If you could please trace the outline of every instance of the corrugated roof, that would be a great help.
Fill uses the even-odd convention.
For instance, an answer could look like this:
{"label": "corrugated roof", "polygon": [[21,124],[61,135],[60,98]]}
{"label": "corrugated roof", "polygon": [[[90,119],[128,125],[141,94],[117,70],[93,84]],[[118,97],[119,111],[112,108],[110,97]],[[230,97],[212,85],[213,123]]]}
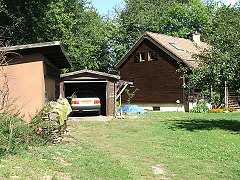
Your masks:
{"label": "corrugated roof", "polygon": [[193,55],[198,54],[204,49],[210,46],[206,43],[202,42],[200,43],[200,47],[196,47],[195,43],[192,41],[188,39],[181,38],[170,36],[165,35],[151,32],[145,32],[133,46],[121,59],[115,66],[115,67],[119,68],[123,63],[140,44],[146,37],[149,40],[169,55],[177,61],[181,61],[187,65],[193,67],[197,67],[198,63],[196,61],[193,57]]}

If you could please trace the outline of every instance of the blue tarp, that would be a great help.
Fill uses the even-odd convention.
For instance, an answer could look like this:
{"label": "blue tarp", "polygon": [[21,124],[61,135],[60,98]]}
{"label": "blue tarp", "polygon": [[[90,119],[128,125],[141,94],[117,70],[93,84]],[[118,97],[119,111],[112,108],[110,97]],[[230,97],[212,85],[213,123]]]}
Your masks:
{"label": "blue tarp", "polygon": [[136,105],[126,105],[124,106],[117,111],[119,112],[123,111],[122,112],[134,113],[139,114],[144,114],[148,112],[146,111],[140,107]]}

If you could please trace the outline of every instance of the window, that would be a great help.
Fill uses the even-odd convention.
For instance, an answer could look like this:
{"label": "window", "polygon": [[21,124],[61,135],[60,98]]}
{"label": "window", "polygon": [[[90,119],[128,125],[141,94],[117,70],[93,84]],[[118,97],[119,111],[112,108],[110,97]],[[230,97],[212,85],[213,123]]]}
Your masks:
{"label": "window", "polygon": [[136,53],[134,59],[135,64],[136,63],[140,62],[140,53]]}
{"label": "window", "polygon": [[150,51],[149,53],[148,51],[148,61],[154,61],[158,60],[158,52],[154,51]]}
{"label": "window", "polygon": [[169,42],[169,44],[176,48],[177,50],[184,51],[184,50],[174,43]]}
{"label": "window", "polygon": [[48,102],[48,96],[47,89],[47,85],[45,83],[45,104],[49,103]]}
{"label": "window", "polygon": [[145,52],[137,52],[136,54],[135,52],[134,62],[136,63],[140,62],[145,61]]}
{"label": "window", "polygon": [[130,78],[129,82],[131,82],[133,83],[129,86],[131,87],[135,87],[134,82],[134,78]]}

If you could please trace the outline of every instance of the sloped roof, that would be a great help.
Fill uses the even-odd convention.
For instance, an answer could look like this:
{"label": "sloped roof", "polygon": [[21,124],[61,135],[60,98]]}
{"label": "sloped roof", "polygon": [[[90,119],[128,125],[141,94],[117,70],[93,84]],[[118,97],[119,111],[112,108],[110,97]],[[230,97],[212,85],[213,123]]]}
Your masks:
{"label": "sloped roof", "polygon": [[71,64],[69,59],[60,41],[54,41],[52,42],[47,42],[30,44],[22,45],[10,46],[6,47],[2,47],[1,46],[0,51],[12,51],[17,52],[22,55],[26,54],[39,53],[43,53],[45,57],[51,61],[54,65],[60,69],[64,68],[68,68],[71,67]]}
{"label": "sloped roof", "polygon": [[85,69],[83,70],[81,70],[67,73],[63,74],[60,75],[61,78],[72,76],[80,74],[87,73],[98,75],[105,77],[113,78],[116,79],[120,79],[120,76],[110,74],[102,72],[96,71]]}
{"label": "sloped roof", "polygon": [[[188,39],[181,38],[170,36],[165,35],[151,32],[145,32],[137,41],[127,53],[121,58],[119,62],[115,64],[115,67],[118,68],[123,64],[136,49],[141,43],[144,39],[148,39],[149,40],[162,50],[169,55],[174,59],[179,62],[183,62],[184,63],[188,66],[195,67],[198,65],[196,61],[192,56],[195,54],[200,54],[198,53],[202,52],[200,51],[210,46],[206,43],[202,42],[200,43],[200,47],[197,47],[194,42]],[[180,50],[170,44],[173,43],[182,50]]]}

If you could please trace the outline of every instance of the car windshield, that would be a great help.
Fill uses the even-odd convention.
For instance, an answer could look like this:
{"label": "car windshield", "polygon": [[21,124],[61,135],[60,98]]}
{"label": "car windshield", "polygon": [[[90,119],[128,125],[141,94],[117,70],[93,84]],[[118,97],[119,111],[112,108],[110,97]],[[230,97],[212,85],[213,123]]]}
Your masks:
{"label": "car windshield", "polygon": [[76,91],[78,92],[74,92],[72,96],[74,97],[72,98],[86,98],[97,97],[95,93],[90,91]]}

